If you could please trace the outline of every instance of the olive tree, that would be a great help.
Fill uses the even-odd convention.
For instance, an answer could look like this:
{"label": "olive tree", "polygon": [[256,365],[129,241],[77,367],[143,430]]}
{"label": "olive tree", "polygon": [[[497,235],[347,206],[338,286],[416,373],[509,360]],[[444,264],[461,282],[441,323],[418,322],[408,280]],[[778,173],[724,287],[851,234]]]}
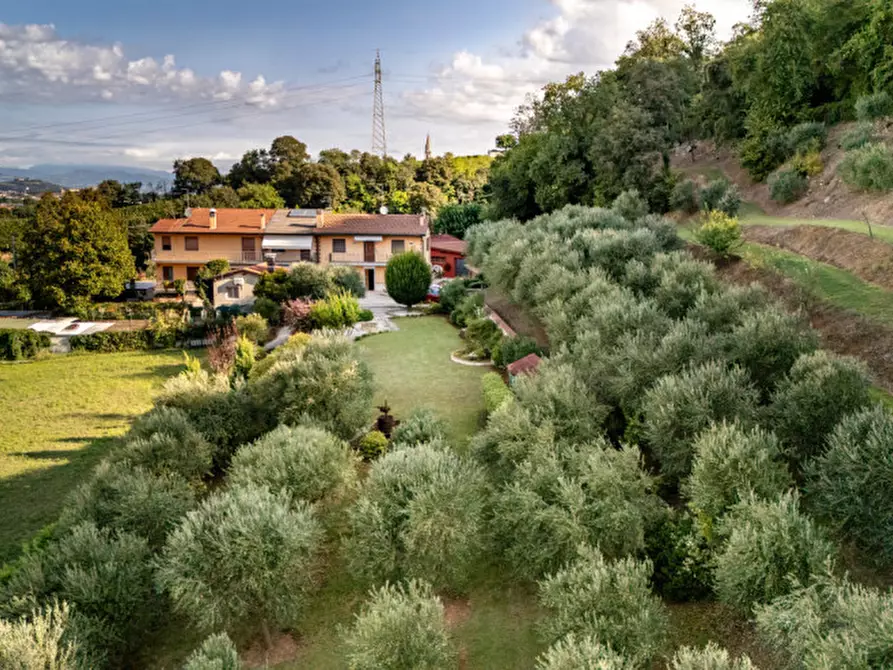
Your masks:
{"label": "olive tree", "polygon": [[240,448],[234,456],[229,474],[229,480],[232,486],[249,485],[265,486],[272,491],[283,491],[293,499],[313,503],[349,490],[355,484],[357,460],[349,445],[330,433],[318,428],[302,426],[295,427],[281,426],[254,443]]}
{"label": "olive tree", "polygon": [[829,437],[827,451],[807,466],[805,488],[810,509],[834,528],[838,534],[853,541],[886,564],[893,561],[893,415],[881,404],[844,419]]}
{"label": "olive tree", "polygon": [[113,464],[106,461],[100,464],[89,481],[78,488],[72,496],[61,517],[60,524],[63,528],[73,526],[83,521],[93,521],[99,528],[130,532],[146,540],[150,547],[157,548],[163,545],[166,536],[195,504],[195,493],[184,478],[177,475],[156,476],[141,468],[131,466],[126,462]]}
{"label": "olive tree", "polygon": [[388,295],[398,303],[404,305],[409,308],[425,299],[432,279],[431,267],[420,253],[410,251],[395,256],[390,259],[386,267],[385,282]]}
{"label": "olive tree", "polygon": [[825,570],[834,557],[834,547],[812,520],[800,512],[798,496],[794,493],[788,493],[773,501],[764,501],[752,496],[735,506],[720,526],[720,533],[728,538],[716,558],[714,578],[717,595],[721,601],[748,613],[757,605],[771,602],[774,598],[788,594],[800,585],[807,586]]}
{"label": "olive tree", "polygon": [[768,605],[757,608],[756,621],[759,635],[790,660],[790,667],[805,670],[828,670],[834,668],[888,668],[893,657],[893,595],[888,590],[884,591],[823,575],[813,585],[776,599]]}
{"label": "olive tree", "polygon": [[455,666],[458,657],[456,648],[446,629],[443,604],[428,584],[422,581],[412,580],[404,585],[386,584],[380,588],[372,591],[345,637],[347,662],[352,670],[440,670]]}
{"label": "olive tree", "polygon": [[77,645],[66,634],[69,623],[70,609],[66,602],[51,604],[44,608],[38,608],[29,615],[15,620],[0,619],[0,667],[12,670],[77,670],[79,666]]}
{"label": "olive tree", "polygon": [[761,499],[773,500],[786,491],[791,483],[791,477],[783,460],[777,438],[772,434],[757,428],[746,430],[736,423],[723,422],[711,426],[697,437],[694,446],[695,453],[691,476],[683,486],[683,490],[688,498],[691,509],[709,522],[719,518],[731,507],[753,493]]}
{"label": "olive tree", "polygon": [[219,633],[210,636],[192,653],[183,666],[183,670],[241,670],[242,665],[234,644],[226,633]]}
{"label": "olive tree", "polygon": [[575,558],[579,544],[597,545],[608,559],[636,554],[644,549],[646,530],[658,516],[663,504],[654,493],[655,482],[641,467],[639,450],[631,446],[617,451],[612,446],[599,442],[570,449],[566,447],[560,455],[548,448],[539,450],[522,463],[510,481],[495,498],[494,524],[498,541],[516,574],[535,579]]}
{"label": "olive tree", "polygon": [[269,647],[271,643],[271,628],[289,625],[302,611],[312,584],[313,563],[321,540],[321,529],[307,503],[295,504],[285,495],[252,485],[231,487],[206,499],[198,509],[189,513],[168,539],[159,561],[158,584],[169,595],[175,608],[204,628],[234,627],[238,624],[259,624]]}
{"label": "olive tree", "polygon": [[580,636],[570,634],[554,644],[537,659],[537,670],[637,670],[640,666],[619,655],[592,635]]}
{"label": "olive tree", "polygon": [[400,449],[387,454],[373,465],[361,495],[349,512],[350,532],[346,541],[350,565],[357,575],[370,581],[380,581],[385,579],[424,578],[439,590],[461,591],[466,587],[483,550],[485,534],[485,513],[488,500],[488,483],[482,470],[449,450],[435,445],[419,445],[412,449]]}
{"label": "olive tree", "polygon": [[774,429],[784,444],[793,463],[799,467],[808,460],[822,454],[826,445],[826,440],[834,428],[846,415],[854,413],[867,406],[870,402],[869,391],[870,385],[867,370],[861,361],[848,357],[839,357],[822,350],[800,356],[787,376],[781,381],[773,397],[771,410]]}
{"label": "olive tree", "polygon": [[581,545],[578,558],[558,572],[545,578],[539,585],[539,601],[549,613],[544,629],[549,639],[556,641],[569,634],[590,635],[639,665],[646,665],[662,647],[667,633],[668,618],[663,603],[650,591],[651,563],[630,558],[610,562],[596,549]]}
{"label": "olive tree", "polygon": [[746,654],[736,659],[731,656],[728,651],[720,647],[715,643],[711,641],[703,648],[682,647],[676,652],[669,667],[670,670],[758,670]]}
{"label": "olive tree", "polygon": [[642,433],[660,463],[662,473],[672,480],[682,479],[690,473],[694,456],[694,439],[713,422],[738,420],[747,427],[754,419],[759,395],[751,385],[746,373],[739,367],[728,368],[714,361],[678,374],[661,378],[645,395],[642,406],[643,418]]}
{"label": "olive tree", "polygon": [[392,435],[391,442],[392,449],[401,446],[411,446],[445,439],[448,428],[446,423],[441,419],[430,409],[422,408],[413,411],[409,418],[401,422]]}

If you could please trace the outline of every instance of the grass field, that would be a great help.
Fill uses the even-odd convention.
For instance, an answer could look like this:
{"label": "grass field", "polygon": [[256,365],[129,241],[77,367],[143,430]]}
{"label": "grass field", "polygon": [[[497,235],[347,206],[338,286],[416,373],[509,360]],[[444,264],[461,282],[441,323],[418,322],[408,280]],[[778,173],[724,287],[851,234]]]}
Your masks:
{"label": "grass field", "polygon": [[0,330],[6,329],[15,330],[22,330],[27,328],[37,322],[35,320],[15,318],[0,318]]}
{"label": "grass field", "polygon": [[[741,218],[742,225],[781,226],[794,226],[803,225],[836,228],[863,235],[869,236],[869,231],[865,221],[821,219],[799,219],[779,217],[758,214],[744,213]],[[877,239],[893,244],[893,227],[878,225],[872,225],[873,236]]]}
{"label": "grass field", "polygon": [[0,527],[0,563],[16,556],[21,544],[58,517],[68,493],[80,483],[108,450],[116,437],[125,432],[133,418],[151,408],[153,395],[167,378],[181,371],[182,354],[177,352],[53,356],[34,362],[0,364],[0,414],[3,428],[0,443],[0,506],[4,520]]}
{"label": "grass field", "polygon": [[405,418],[414,408],[423,407],[431,409],[450,425],[451,437],[460,447],[479,429],[483,405],[480,379],[489,368],[469,367],[456,364],[450,360],[450,353],[460,348],[462,343],[457,330],[444,318],[436,317],[396,319],[400,331],[369,336],[359,342],[359,356],[368,363],[373,372],[376,384],[375,404],[379,405],[386,401],[391,407],[393,415],[399,419]]}

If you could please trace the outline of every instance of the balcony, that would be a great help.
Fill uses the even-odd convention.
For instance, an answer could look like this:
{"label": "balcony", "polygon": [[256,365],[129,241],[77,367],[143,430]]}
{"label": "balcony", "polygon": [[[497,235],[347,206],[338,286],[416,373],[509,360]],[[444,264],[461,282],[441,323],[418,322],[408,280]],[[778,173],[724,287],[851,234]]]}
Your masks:
{"label": "balcony", "polygon": [[369,266],[383,266],[392,258],[393,254],[375,251],[374,255],[362,252],[358,253],[329,253],[329,263],[334,265]]}
{"label": "balcony", "polygon": [[185,251],[164,250],[160,251],[153,251],[152,260],[161,264],[168,263],[202,265],[212,260],[223,259],[229,261],[231,265],[248,265],[260,263],[265,261],[262,251],[238,251],[234,252],[208,251]]}

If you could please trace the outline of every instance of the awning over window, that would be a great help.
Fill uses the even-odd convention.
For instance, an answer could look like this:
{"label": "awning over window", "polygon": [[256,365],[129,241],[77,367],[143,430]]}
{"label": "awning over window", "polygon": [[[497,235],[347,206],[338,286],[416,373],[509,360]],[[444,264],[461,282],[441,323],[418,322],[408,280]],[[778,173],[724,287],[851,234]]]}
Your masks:
{"label": "awning over window", "polygon": [[262,248],[276,250],[311,250],[313,243],[313,236],[283,235],[265,235],[262,241]]}

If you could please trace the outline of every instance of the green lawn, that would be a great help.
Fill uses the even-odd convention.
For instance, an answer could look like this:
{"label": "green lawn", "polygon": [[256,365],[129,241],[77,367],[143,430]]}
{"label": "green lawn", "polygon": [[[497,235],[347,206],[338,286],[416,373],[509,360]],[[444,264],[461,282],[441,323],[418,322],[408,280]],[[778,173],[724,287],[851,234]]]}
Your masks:
{"label": "green lawn", "polygon": [[[781,226],[792,226],[805,225],[836,228],[868,236],[869,232],[864,221],[824,219],[798,219],[746,213],[742,215],[741,220],[742,225]],[[893,244],[893,227],[878,225],[871,225],[874,238]]]}
{"label": "green lawn", "polygon": [[144,353],[133,353],[54,356],[36,362],[0,364],[0,415],[2,419],[2,439],[0,443],[0,509],[4,520],[0,527],[0,563],[15,556],[21,544],[58,517],[68,493],[80,483],[108,450],[116,437],[125,432],[133,418],[151,408],[153,395],[166,379],[182,370],[182,354],[178,352]]}
{"label": "green lawn", "polygon": [[450,437],[461,447],[479,428],[483,409],[481,378],[490,368],[464,366],[451,362],[449,354],[463,346],[457,330],[443,317],[414,317],[396,319],[400,331],[369,336],[359,342],[360,357],[368,363],[373,372],[376,385],[376,406],[387,401],[395,418],[404,419],[414,408],[423,407],[430,408],[449,424],[451,431]]}
{"label": "green lawn", "polygon": [[23,330],[29,327],[35,323],[37,323],[37,321],[29,319],[11,318],[7,318],[0,318],[0,330],[7,329]]}

